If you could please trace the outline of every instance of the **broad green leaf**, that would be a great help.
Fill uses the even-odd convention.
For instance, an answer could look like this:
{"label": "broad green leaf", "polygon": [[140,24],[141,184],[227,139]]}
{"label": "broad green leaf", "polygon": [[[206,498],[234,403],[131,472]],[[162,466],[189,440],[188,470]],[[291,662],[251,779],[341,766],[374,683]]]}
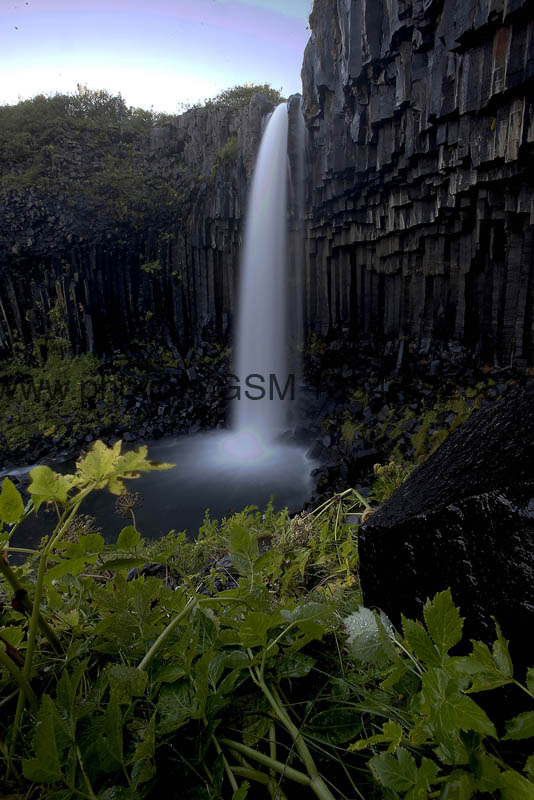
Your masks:
{"label": "broad green leaf", "polygon": [[138,544],[141,538],[141,534],[137,531],[135,527],[130,525],[123,528],[119,534],[117,542],[117,550],[133,550]]}
{"label": "broad green leaf", "polygon": [[527,675],[526,680],[527,687],[530,693],[534,696],[534,667],[530,667],[527,671]]}
{"label": "broad green leaf", "polygon": [[140,697],[144,695],[148,677],[147,672],[138,670],[134,667],[123,664],[111,664],[106,671],[106,679],[108,680],[110,688],[110,701],[117,705],[130,703],[133,697]]}
{"label": "broad green leaf", "polygon": [[497,738],[495,727],[484,711],[472,699],[461,692],[459,682],[450,678],[445,670],[432,667],[424,673],[422,679],[422,692],[424,712],[429,711],[431,722],[436,726],[438,737],[440,732],[449,733],[460,730],[466,731],[473,730],[485,735]]}
{"label": "broad green leaf", "polygon": [[389,721],[382,726],[382,733],[373,736],[367,739],[362,739],[358,740],[349,746],[349,750],[354,751],[358,751],[377,744],[390,744],[386,752],[393,753],[397,749],[402,739],[403,733],[402,727],[396,723]]}
{"label": "broad green leaf", "polygon": [[487,645],[479,641],[473,641],[473,648],[472,652],[469,656],[456,658],[451,665],[456,672],[472,676],[472,685],[468,691],[472,692],[485,691],[505,685],[509,683],[513,680],[507,673],[502,670],[500,665],[495,656],[489,649]]}
{"label": "broad green leaf", "polygon": [[218,636],[220,643],[227,646],[238,645],[241,643],[240,633],[238,629],[229,628],[225,628],[220,631]]}
{"label": "broad green leaf", "polygon": [[431,726],[424,721],[420,721],[409,731],[408,736],[410,742],[417,747],[425,743],[432,738],[431,731]]}
{"label": "broad green leaf", "polygon": [[460,615],[452,600],[450,588],[435,595],[432,601],[428,600],[425,604],[423,610],[425,621],[428,631],[434,642],[438,647],[443,657],[455,645],[462,639],[463,619]]}
{"label": "broad green leaf", "polygon": [[18,521],[24,512],[24,504],[20,494],[10,479],[7,476],[3,481],[0,496],[0,522],[11,525]]}
{"label": "broad green leaf", "polygon": [[502,800],[533,800],[534,796],[534,783],[530,781],[519,773],[513,770],[507,770],[501,774],[500,778],[501,796]]}
{"label": "broad green leaf", "polygon": [[93,533],[80,536],[77,543],[84,553],[99,554],[104,550],[105,544],[104,538],[101,534]]}
{"label": "broad green leaf", "polygon": [[332,609],[324,603],[316,602],[309,602],[296,605],[294,609],[290,610],[286,609],[282,609],[280,613],[287,622],[302,622],[328,619],[332,614]]}
{"label": "broad green leaf", "polygon": [[84,556],[80,558],[70,559],[63,560],[49,569],[44,578],[46,585],[50,585],[59,580],[67,575],[74,576],[81,574],[84,570],[87,564],[91,564],[95,563],[97,559],[97,555],[91,556]]}
{"label": "broad green leaf", "polygon": [[434,782],[439,772],[439,767],[434,762],[427,758],[423,757],[419,768],[417,774],[416,784],[413,791],[413,799],[425,797],[430,789],[431,784]]}
{"label": "broad green leaf", "polygon": [[118,441],[111,447],[106,446],[101,440],[94,442],[89,451],[81,460],[76,463],[77,471],[77,476],[86,483],[95,483],[97,488],[104,488],[108,478],[113,474],[117,467],[120,457],[122,442]]}
{"label": "broad green leaf", "polygon": [[198,710],[192,715],[195,718],[200,718],[204,713],[209,693],[209,670],[210,662],[214,651],[207,651],[194,663],[193,674],[193,681],[199,706]]}
{"label": "broad green leaf", "polygon": [[470,698],[462,694],[450,694],[437,712],[437,718],[445,731],[463,730],[465,731],[474,730],[484,735],[491,736],[497,740],[497,734],[493,724],[485,712]]}
{"label": "broad green leaf", "polygon": [[8,643],[12,646],[16,648],[20,645],[24,637],[24,629],[20,626],[16,626],[12,625],[7,627],[2,627],[0,630],[0,636],[4,641]]}
{"label": "broad green leaf", "polygon": [[269,703],[262,693],[246,694],[241,702],[244,713],[240,727],[243,743],[251,747],[255,747],[268,740],[271,721],[269,714],[270,708]]}
{"label": "broad green leaf", "polygon": [[238,670],[249,666],[251,662],[247,652],[244,650],[233,650],[227,653],[226,660],[226,667],[230,669],[234,669]]}
{"label": "broad green leaf", "polygon": [[247,679],[240,670],[236,669],[227,674],[217,688],[217,692],[222,695],[232,692],[234,688]]}
{"label": "broad green leaf", "polygon": [[97,489],[107,488],[113,494],[120,495],[126,492],[124,480],[138,477],[141,472],[171,468],[175,465],[154,462],[147,459],[147,447],[143,446],[134,451],[121,454],[122,443],[118,441],[112,447],[108,447],[100,440],[94,443],[86,456],[77,463],[76,483],[80,486],[92,485]]}
{"label": "broad green leaf", "polygon": [[283,554],[273,549],[269,549],[255,560],[254,568],[256,573],[265,573],[269,575],[277,573],[284,559]]}
{"label": "broad green leaf", "polygon": [[311,730],[314,737],[333,745],[339,745],[344,744],[355,737],[362,730],[362,722],[360,714],[348,708],[337,707],[320,712],[308,720],[307,727]]}
{"label": "broad green leaf", "polygon": [[[142,795],[133,788],[127,788],[123,786],[113,786],[99,793],[98,800],[142,800]],[[71,800],[73,796],[70,790],[64,800]],[[49,800],[56,800],[51,795]],[[63,800],[63,799],[58,797],[57,800]]]}
{"label": "broad green leaf", "polygon": [[69,492],[73,487],[72,476],[67,476],[61,475],[55,472],[48,466],[36,466],[30,472],[31,482],[28,488],[28,491],[32,498],[37,511],[43,502],[58,502],[63,504],[67,501]]}
{"label": "broad green leaf", "polygon": [[62,779],[62,773],[59,760],[54,719],[57,713],[52,699],[47,694],[43,696],[35,727],[33,746],[35,754],[34,758],[23,761],[23,775],[29,780],[36,783],[53,784]]}
{"label": "broad green leaf", "polygon": [[506,722],[506,733],[503,737],[504,740],[516,740],[534,737],[534,712],[528,711],[529,712],[524,712]]}
{"label": "broad green leaf", "polygon": [[241,575],[248,578],[252,578],[254,574],[254,566],[258,556],[258,543],[256,535],[252,533],[242,526],[236,523],[231,523],[229,530],[229,536],[230,542],[229,553],[232,563]]}
{"label": "broad green leaf", "polygon": [[417,780],[417,766],[415,760],[408,751],[403,748],[398,748],[397,753],[393,755],[389,753],[382,753],[372,758],[369,764],[372,773],[376,780],[385,787],[395,792],[407,791],[415,785]]}
{"label": "broad green leaf", "polygon": [[[469,764],[470,759],[470,755],[460,736],[460,732],[456,731],[449,733],[440,730],[439,735],[439,745],[434,748],[434,753],[443,764],[456,767]],[[432,725],[430,725],[431,733],[430,739],[436,738]],[[420,743],[415,741],[411,738],[415,745]]]}
{"label": "broad green leaf", "polygon": [[456,771],[448,776],[444,784],[442,784],[442,790],[440,796],[440,800],[470,800],[474,795],[477,788],[473,778],[469,773],[462,771]]}
{"label": "broad green leaf", "polygon": [[225,669],[226,657],[224,652],[220,650],[217,650],[212,653],[209,665],[208,673],[210,685],[215,691]]}
{"label": "broad green leaf", "polygon": [[308,675],[317,660],[301,652],[284,656],[276,662],[276,672],[278,678],[299,678]]}
{"label": "broad green leaf", "polygon": [[351,656],[362,662],[380,665],[388,662],[389,656],[384,647],[377,620],[373,612],[369,609],[362,607],[343,620],[348,637],[347,642]]}
{"label": "broad green leaf", "polygon": [[386,673],[386,678],[380,682],[380,687],[385,690],[388,690],[392,688],[405,676],[408,671],[408,667],[404,660],[395,664],[390,669],[389,673]]}
{"label": "broad green leaf", "polygon": [[180,664],[169,664],[161,670],[154,671],[151,673],[154,679],[162,683],[173,683],[186,676],[186,672]]}
{"label": "broad green leaf", "polygon": [[266,644],[267,640],[267,633],[271,628],[276,627],[280,624],[280,614],[269,614],[257,611],[247,613],[240,626],[239,632],[241,643],[244,647],[249,648]]}
{"label": "broad green leaf", "polygon": [[199,708],[199,700],[195,690],[189,680],[164,686],[160,692],[156,707],[159,716],[158,731],[163,734],[176,731],[194,717]]}
{"label": "broad green leaf", "polygon": [[131,450],[121,455],[118,465],[117,473],[126,477],[135,477],[133,476],[138,477],[137,473],[151,471],[160,471],[174,468],[175,465],[171,463],[153,461],[147,458],[148,449],[147,446],[142,446],[134,450]]}
{"label": "broad green leaf", "polygon": [[394,752],[397,748],[402,740],[403,732],[402,727],[398,724],[392,721],[388,721],[382,725],[383,734],[391,743],[388,752]]}
{"label": "broad green leaf", "polygon": [[443,662],[435,645],[427,632],[422,625],[418,622],[408,619],[402,615],[402,623],[404,636],[409,645],[412,652],[422,663],[435,666],[438,666]]}
{"label": "broad green leaf", "polygon": [[306,645],[305,644],[313,640],[321,640],[327,630],[325,624],[316,620],[302,620],[297,623],[299,633],[301,634],[290,646],[285,648],[286,653],[296,652]]}
{"label": "broad green leaf", "polygon": [[217,626],[213,618],[206,610],[200,609],[195,609],[191,618],[191,623],[194,627],[195,631],[198,636],[197,653],[204,653],[214,646],[217,639]]}
{"label": "broad green leaf", "polygon": [[474,770],[477,776],[477,787],[480,792],[492,794],[498,790],[500,783],[501,771],[499,766],[498,759],[482,751],[470,759],[470,765],[472,770]]}

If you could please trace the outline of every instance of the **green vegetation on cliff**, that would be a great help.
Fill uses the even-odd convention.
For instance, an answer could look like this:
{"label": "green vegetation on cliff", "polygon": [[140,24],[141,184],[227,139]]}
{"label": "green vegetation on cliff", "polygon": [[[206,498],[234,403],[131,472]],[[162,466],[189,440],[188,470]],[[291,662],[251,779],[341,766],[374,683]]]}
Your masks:
{"label": "green vegetation on cliff", "polygon": [[127,107],[123,99],[103,91],[93,91],[80,87],[77,95],[38,96],[13,106],[0,106],[0,151],[3,165],[0,171],[0,193],[28,189],[50,199],[63,194],[62,207],[68,206],[67,200],[81,211],[105,218],[108,222],[125,223],[132,227],[142,226],[157,213],[164,219],[180,210],[184,201],[184,187],[178,188],[175,182],[152,165],[148,157],[150,132],[170,118],[165,116]]}
{"label": "green vegetation on cliff", "polygon": [[242,85],[235,86],[222,91],[212,98],[205,101],[205,107],[212,107],[227,108],[237,110],[247,107],[251,99],[254,94],[261,94],[266,96],[272,103],[276,105],[286,100],[282,95],[281,90],[277,90],[271,87],[270,83],[262,84],[247,83]]}

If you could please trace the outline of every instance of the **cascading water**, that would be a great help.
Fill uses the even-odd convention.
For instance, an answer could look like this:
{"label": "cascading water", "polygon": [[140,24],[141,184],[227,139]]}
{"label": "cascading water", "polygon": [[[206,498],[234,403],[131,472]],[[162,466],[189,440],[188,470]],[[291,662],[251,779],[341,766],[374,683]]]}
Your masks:
{"label": "cascading water", "polygon": [[[287,169],[288,109],[285,103],[276,108],[266,126],[257,158],[248,204],[238,301],[235,370],[241,386],[240,396],[234,406],[234,428],[237,434],[246,437],[257,437],[265,444],[272,443],[281,432],[286,419],[287,400],[283,399],[288,377],[286,346],[287,281],[286,270],[287,248]],[[247,389],[247,381],[260,389]]]}
{"label": "cascading water", "polygon": [[[196,533],[207,507],[214,518],[220,518],[230,510],[236,511],[252,504],[262,507],[273,497],[278,508],[286,506],[297,509],[308,499],[311,487],[310,464],[303,448],[281,442],[279,438],[285,427],[288,401],[281,401],[277,391],[270,400],[271,375],[275,378],[282,394],[288,377],[286,356],[287,238],[287,153],[288,113],[285,103],[273,112],[265,130],[257,160],[248,206],[247,226],[242,262],[242,277],[237,305],[238,315],[235,370],[240,382],[240,400],[235,399],[232,428],[148,443],[151,458],[177,464],[175,469],[141,476],[136,485],[145,500],[144,506],[136,511],[137,522],[147,537],[158,537],[172,528]],[[96,493],[88,509],[102,522],[104,535],[114,539],[116,532],[114,524],[107,530],[106,520],[113,519],[113,497],[107,493]],[[251,382],[266,391],[265,399],[250,400],[245,393],[258,397],[259,390],[247,389],[246,382],[250,375],[257,375]],[[73,465],[67,464],[64,469],[70,472]],[[256,377],[264,377],[263,385]]]}

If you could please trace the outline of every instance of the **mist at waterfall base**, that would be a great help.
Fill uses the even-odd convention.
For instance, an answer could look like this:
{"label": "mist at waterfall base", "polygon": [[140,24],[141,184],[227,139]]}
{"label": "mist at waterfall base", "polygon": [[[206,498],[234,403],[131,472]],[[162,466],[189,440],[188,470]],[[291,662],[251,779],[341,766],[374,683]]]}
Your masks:
{"label": "mist at waterfall base", "polygon": [[[229,413],[232,428],[147,442],[149,458],[175,464],[173,469],[144,474],[128,483],[128,489],[141,495],[143,503],[135,512],[137,526],[146,538],[157,538],[173,529],[195,536],[208,508],[211,518],[221,518],[252,504],[263,510],[272,497],[276,509],[286,507],[295,511],[302,507],[311,494],[311,463],[302,447],[284,443],[283,438],[295,393],[283,391],[290,376],[287,348],[287,175],[288,108],[283,103],[272,114],[266,126],[258,154],[249,197],[237,303],[237,331],[234,344],[234,371],[239,383],[239,394],[231,402]],[[95,516],[106,539],[113,541],[123,524],[113,513],[116,498],[104,490],[91,494],[82,510]],[[259,375],[266,384],[264,397],[247,389],[247,378]],[[269,391],[271,375],[282,391]],[[75,465],[67,463],[55,467],[70,473]]]}

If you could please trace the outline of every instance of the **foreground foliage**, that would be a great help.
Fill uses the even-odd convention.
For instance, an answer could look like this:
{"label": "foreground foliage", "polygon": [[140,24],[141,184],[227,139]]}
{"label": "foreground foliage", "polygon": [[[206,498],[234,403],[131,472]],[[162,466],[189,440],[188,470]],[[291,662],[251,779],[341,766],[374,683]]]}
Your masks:
{"label": "foreground foliage", "polygon": [[[447,590],[425,604],[424,624],[405,619],[399,633],[385,617],[359,605],[356,527],[347,520],[367,502],[351,489],[310,513],[289,519],[286,512],[247,510],[219,523],[206,518],[196,543],[175,532],[158,542],[143,542],[133,516],[112,547],[98,534],[75,524],[81,504],[92,491],[106,489],[128,500],[126,482],[143,471],[168,467],[148,461],[146,449],[122,453],[120,443],[110,448],[99,442],[78,462],[75,475],[60,475],[43,466],[32,469],[27,506],[9,479],[4,480],[0,496],[2,590],[14,597],[10,608],[5,602],[0,621],[1,785],[16,798],[150,798],[174,785],[182,798],[245,798],[248,792],[267,798],[466,798],[482,796],[520,799],[534,796],[534,761],[528,741],[534,736],[534,671],[515,677],[507,644],[498,627],[494,648],[475,641],[470,655],[456,654],[464,623]],[[47,508],[57,514],[57,526],[36,551],[17,547],[17,531],[27,517]],[[506,685],[528,704],[503,726],[482,707],[481,693],[498,692]],[[141,568],[148,563],[160,566],[162,578],[148,577]],[[9,559],[19,553],[29,557],[15,568]]]}

